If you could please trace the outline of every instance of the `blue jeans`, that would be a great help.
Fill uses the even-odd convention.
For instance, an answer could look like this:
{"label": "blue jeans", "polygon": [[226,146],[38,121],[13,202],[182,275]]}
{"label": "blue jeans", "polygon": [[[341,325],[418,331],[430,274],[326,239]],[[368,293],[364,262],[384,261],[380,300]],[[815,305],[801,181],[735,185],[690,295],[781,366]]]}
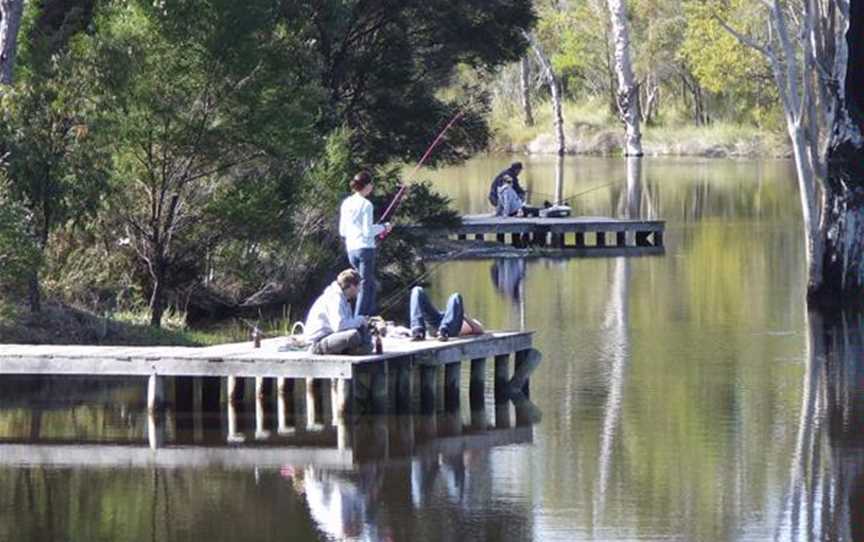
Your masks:
{"label": "blue jeans", "polygon": [[440,331],[446,331],[449,336],[454,337],[458,336],[461,330],[464,317],[464,309],[462,297],[459,293],[452,294],[448,300],[445,311],[441,312],[433,305],[425,291],[422,287],[417,286],[412,289],[410,300],[410,323],[412,331],[419,329],[425,330],[427,325],[436,328]]}
{"label": "blue jeans", "polygon": [[365,248],[363,249],[353,250],[348,252],[349,263],[361,275],[360,290],[356,303],[355,310],[355,315],[374,316],[376,309],[376,283],[375,272],[376,249],[372,248]]}

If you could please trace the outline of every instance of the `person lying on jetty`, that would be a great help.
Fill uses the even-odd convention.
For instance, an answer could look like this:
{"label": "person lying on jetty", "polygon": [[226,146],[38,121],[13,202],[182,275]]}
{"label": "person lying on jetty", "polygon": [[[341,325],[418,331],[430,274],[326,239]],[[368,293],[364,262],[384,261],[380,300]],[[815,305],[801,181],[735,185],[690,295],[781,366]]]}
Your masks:
{"label": "person lying on jetty", "polygon": [[518,176],[523,168],[522,162],[513,162],[509,167],[497,175],[491,184],[489,194],[489,202],[493,207],[498,208],[499,194],[499,189],[504,183],[506,179],[510,179],[517,196],[524,201],[525,197],[525,191],[519,184]]}
{"label": "person lying on jetty", "polygon": [[347,269],[339,273],[336,280],[328,286],[312,305],[304,325],[305,337],[310,344],[309,351],[313,354],[345,354],[360,355],[369,354],[374,350],[368,326],[368,318],[362,315],[354,316],[349,302],[356,299],[360,290],[361,277],[357,270]]}
{"label": "person lying on jetty", "polygon": [[463,300],[461,294],[455,293],[450,296],[444,312],[439,311],[429,299],[428,295],[422,287],[416,285],[412,290],[410,300],[410,315],[411,341],[421,341],[426,339],[427,325],[440,341],[446,341],[451,337],[470,335],[480,335],[485,332],[480,322],[465,315]]}

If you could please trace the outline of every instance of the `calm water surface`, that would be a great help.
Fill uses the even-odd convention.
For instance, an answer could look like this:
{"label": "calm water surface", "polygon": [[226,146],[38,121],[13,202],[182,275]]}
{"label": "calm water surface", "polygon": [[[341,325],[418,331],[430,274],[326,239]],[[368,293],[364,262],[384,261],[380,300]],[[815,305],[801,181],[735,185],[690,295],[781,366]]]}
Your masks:
{"label": "calm water surface", "polygon": [[[295,428],[280,436],[271,404],[263,418],[251,407],[236,413],[236,428],[225,413],[199,416],[170,412],[158,422],[159,432],[174,454],[153,467],[141,383],[107,382],[6,381],[0,390],[0,540],[202,540],[206,541],[273,540],[841,540],[864,539],[864,375],[860,318],[831,321],[806,313],[802,302],[805,277],[797,192],[790,163],[644,159],[641,174],[628,185],[624,160],[567,158],[563,190],[578,214],[666,219],[666,255],[628,258],[514,259],[451,262],[435,267],[429,290],[437,302],[458,289],[465,297],[468,311],[493,328],[536,329],[535,345],[545,357],[532,382],[531,402],[497,410],[488,396],[485,415],[470,412],[465,399],[460,413],[363,420],[350,431],[348,462],[338,451],[338,431],[328,424],[327,406],[311,426],[301,408],[284,423]],[[487,181],[511,160],[485,156],[460,167],[432,173],[435,182],[464,212],[484,212]],[[525,157],[524,183],[537,203],[555,192],[555,161]],[[226,448],[228,433],[246,440]]]}

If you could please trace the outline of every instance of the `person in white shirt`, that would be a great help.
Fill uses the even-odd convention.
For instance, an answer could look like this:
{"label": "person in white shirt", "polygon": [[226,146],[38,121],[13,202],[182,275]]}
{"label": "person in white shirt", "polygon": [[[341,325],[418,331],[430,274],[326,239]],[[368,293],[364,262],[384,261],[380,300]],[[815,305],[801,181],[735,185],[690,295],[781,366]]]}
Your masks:
{"label": "person in white shirt", "polygon": [[377,225],[373,223],[373,206],[367,198],[373,191],[372,176],[364,170],[353,177],[350,183],[353,194],[344,200],[340,209],[339,234],[344,238],[349,261],[352,267],[358,271],[361,277],[360,289],[354,313],[358,316],[371,316],[375,314],[376,308],[375,290],[376,282],[375,276],[376,260],[376,237],[392,229],[391,224]]}
{"label": "person in white shirt", "polygon": [[311,343],[310,350],[311,354],[370,354],[372,350],[371,336],[368,331],[368,319],[364,316],[356,316],[352,313],[349,301],[356,298],[360,289],[361,277],[355,269],[346,269],[340,273],[335,281],[329,285],[313,304],[309,311],[304,326],[305,338]]}

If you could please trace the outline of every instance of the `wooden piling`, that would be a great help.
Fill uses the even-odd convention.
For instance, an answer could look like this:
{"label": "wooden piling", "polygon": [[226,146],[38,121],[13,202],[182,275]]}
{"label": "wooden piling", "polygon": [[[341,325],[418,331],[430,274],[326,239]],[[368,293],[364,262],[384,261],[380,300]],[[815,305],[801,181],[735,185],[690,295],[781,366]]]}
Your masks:
{"label": "wooden piling", "polygon": [[458,410],[460,402],[460,388],[461,362],[455,362],[445,365],[445,386],[444,393],[445,409],[449,411]]}
{"label": "wooden piling", "polygon": [[606,245],[606,232],[601,231],[597,231],[596,234],[596,246],[599,247],[605,247]]}
{"label": "wooden piling", "polygon": [[469,386],[469,394],[471,409],[472,411],[484,402],[485,398],[485,384],[486,362],[486,358],[476,358],[471,360],[471,364]]}
{"label": "wooden piling", "polygon": [[317,402],[315,393],[314,378],[306,378],[305,381],[306,424],[307,428],[313,428],[316,426],[317,418]]}
{"label": "wooden piling", "polygon": [[506,389],[510,377],[509,366],[510,354],[495,355],[494,362],[494,387],[495,401],[500,402],[506,400]]}
{"label": "wooden piling", "polygon": [[227,394],[228,402],[236,402],[241,399],[242,381],[239,377],[233,376],[228,376],[226,381],[227,387]]}
{"label": "wooden piling", "polygon": [[421,368],[421,412],[428,413],[434,412],[435,408],[435,399],[437,384],[437,366],[423,365]]}
{"label": "wooden piling", "polygon": [[149,377],[148,381],[147,402],[148,410],[153,411],[163,406],[165,394],[164,389],[164,378],[158,375],[152,374]]}

